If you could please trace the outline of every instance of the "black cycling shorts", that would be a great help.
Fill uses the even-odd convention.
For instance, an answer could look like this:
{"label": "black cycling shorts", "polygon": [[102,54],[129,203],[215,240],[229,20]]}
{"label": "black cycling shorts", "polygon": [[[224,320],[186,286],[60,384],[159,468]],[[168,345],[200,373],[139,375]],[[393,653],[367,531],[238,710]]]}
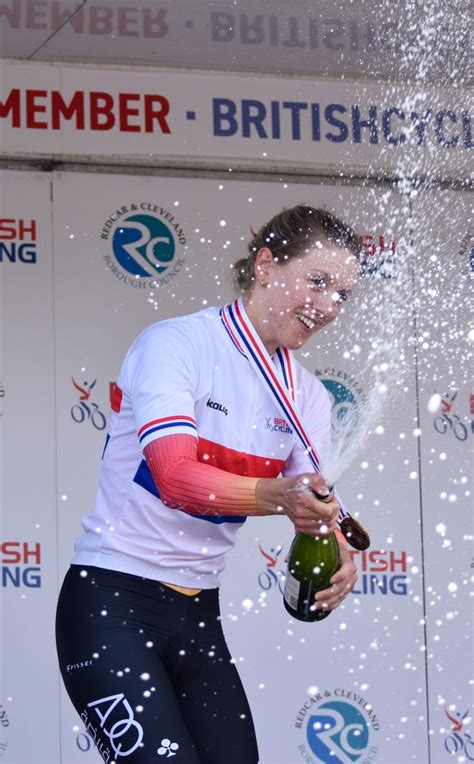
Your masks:
{"label": "black cycling shorts", "polygon": [[218,589],[204,590],[195,596],[187,596],[149,579],[94,567],[73,565],[66,575],[59,598],[56,622],[56,635],[60,669],[66,689],[88,732],[105,762],[141,763],[159,763],[172,758],[176,764],[256,764],[259,758],[252,717],[246,696],[223,635],[219,610]]}

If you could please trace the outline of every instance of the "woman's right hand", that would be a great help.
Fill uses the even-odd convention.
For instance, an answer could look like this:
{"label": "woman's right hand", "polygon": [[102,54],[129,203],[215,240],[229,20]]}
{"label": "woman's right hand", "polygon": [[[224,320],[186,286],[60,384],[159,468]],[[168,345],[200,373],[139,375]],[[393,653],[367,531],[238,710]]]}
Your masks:
{"label": "woman's right hand", "polygon": [[325,535],[335,530],[340,507],[339,503],[335,497],[326,503],[317,499],[313,491],[325,496],[329,491],[328,487],[322,476],[315,473],[310,473],[291,477],[258,480],[256,487],[256,498],[257,504],[266,514],[271,506],[274,514],[285,513],[295,525],[296,531],[315,536]]}

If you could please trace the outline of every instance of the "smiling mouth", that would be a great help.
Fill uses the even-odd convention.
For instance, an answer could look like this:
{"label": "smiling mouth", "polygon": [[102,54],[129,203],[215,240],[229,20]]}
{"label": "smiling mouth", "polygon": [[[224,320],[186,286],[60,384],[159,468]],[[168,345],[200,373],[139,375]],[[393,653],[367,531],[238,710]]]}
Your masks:
{"label": "smiling mouth", "polygon": [[299,321],[306,329],[310,331],[314,329],[317,325],[316,321],[303,314],[298,313],[296,316]]}

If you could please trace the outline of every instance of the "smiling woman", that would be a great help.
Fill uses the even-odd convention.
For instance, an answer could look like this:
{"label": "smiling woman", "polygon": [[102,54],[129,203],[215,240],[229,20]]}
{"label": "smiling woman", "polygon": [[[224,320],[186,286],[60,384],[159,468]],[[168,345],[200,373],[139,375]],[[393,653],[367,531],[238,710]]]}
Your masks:
{"label": "smiling woman", "polygon": [[[250,242],[248,256],[233,269],[242,297],[229,305],[159,322],[145,329],[127,352],[115,386],[109,433],[103,454],[96,505],[83,519],[84,534],[76,541],[75,555],[59,596],[56,628],[59,663],[67,692],[105,760],[131,754],[134,764],[151,761],[169,751],[188,764],[257,764],[258,750],[250,707],[223,635],[219,605],[219,587],[226,556],[235,543],[238,530],[249,517],[279,516],[289,518],[296,530],[316,537],[335,530],[340,507],[337,497],[326,503],[316,496],[329,493],[323,477],[315,472],[306,447],[296,436],[291,410],[286,414],[271,395],[265,379],[273,380],[282,398],[296,400],[311,443],[320,453],[331,432],[331,405],[324,386],[292,357],[291,350],[299,348],[321,327],[335,319],[356,278],[359,241],[354,232],[331,214],[302,204],[273,217]],[[343,542],[339,541],[341,566],[331,579],[331,588],[316,594],[317,609],[334,610],[350,592],[357,578],[355,565]],[[267,372],[260,378],[253,363],[255,356]]]}
{"label": "smiling woman", "polygon": [[249,243],[249,256],[234,264],[235,283],[243,294],[243,300],[249,317],[271,356],[279,345],[292,349],[300,348],[311,335],[336,318],[341,305],[350,295],[358,273],[358,258],[361,248],[360,239],[352,229],[328,211],[313,208],[308,205],[299,205],[276,215],[257,232]]}

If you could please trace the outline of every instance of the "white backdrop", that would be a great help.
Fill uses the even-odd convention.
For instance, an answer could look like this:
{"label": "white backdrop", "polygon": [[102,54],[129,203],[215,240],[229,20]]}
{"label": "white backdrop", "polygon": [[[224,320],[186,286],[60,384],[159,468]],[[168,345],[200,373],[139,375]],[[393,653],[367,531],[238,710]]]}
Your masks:
{"label": "white backdrop", "polygon": [[[468,451],[472,437],[467,380],[459,378],[449,420],[436,421],[426,407],[434,391],[448,398],[460,372],[455,349],[465,312],[454,313],[461,279],[467,280],[467,204],[462,193],[444,193],[443,207],[451,223],[430,220],[436,197],[426,194],[416,200],[412,212],[395,192],[324,185],[70,173],[2,172],[0,217],[1,349],[0,359],[2,479],[2,664],[0,754],[12,764],[67,764],[99,760],[60,684],[54,655],[53,632],[55,599],[80,529],[80,518],[92,505],[109,404],[109,386],[133,337],[148,323],[230,300],[229,265],[243,253],[250,231],[283,207],[304,201],[334,209],[377,243],[380,237],[406,248],[414,235],[416,300],[407,292],[404,349],[407,361],[402,391],[388,390],[383,420],[384,435],[373,435],[340,484],[342,496],[371,529],[372,557],[358,555],[359,583],[345,606],[322,623],[307,625],[292,621],[283,608],[279,586],[293,529],[283,518],[248,520],[229,560],[221,594],[225,629],[253,708],[263,764],[326,761],[307,737],[308,710],[333,702],[347,725],[359,722],[367,737],[366,746],[351,756],[339,750],[341,762],[448,762],[454,754],[474,757],[469,745],[468,624],[468,485],[460,481],[469,472]],[[135,280],[116,256],[111,233],[131,215],[141,213],[174,225],[175,256],[155,287],[148,276]],[[344,358],[345,345],[336,338],[351,335],[349,310],[305,348],[300,360],[336,393],[360,402],[367,393],[356,357]],[[443,278],[442,291],[452,302],[440,300],[434,317],[424,279],[440,279],[433,252],[450,263],[449,278]],[[36,263],[19,259],[20,234],[32,238],[15,220],[36,221]],[[23,543],[41,545],[41,565],[24,559]],[[32,586],[27,567],[40,567],[41,586]],[[377,333],[376,315],[365,315],[364,320]],[[415,345],[409,337],[432,332]],[[443,309],[454,333],[442,326]],[[420,418],[421,435],[412,434]]]}

